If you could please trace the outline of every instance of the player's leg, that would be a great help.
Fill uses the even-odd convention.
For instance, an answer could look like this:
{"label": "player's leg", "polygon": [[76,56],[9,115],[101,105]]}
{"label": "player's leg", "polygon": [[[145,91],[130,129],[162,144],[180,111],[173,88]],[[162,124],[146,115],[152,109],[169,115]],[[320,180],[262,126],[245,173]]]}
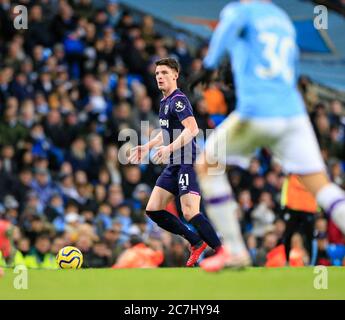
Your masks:
{"label": "player's leg", "polygon": [[200,212],[200,202],[201,198],[200,195],[189,193],[184,195],[180,197],[182,211],[186,220],[194,226],[198,233],[201,237],[212,249],[217,250],[221,245],[220,239],[218,237],[213,227],[205,215]]}
{"label": "player's leg", "polygon": [[315,220],[315,213],[301,213],[301,215],[303,214],[302,219],[302,230],[305,242],[305,247],[309,255],[310,259],[310,264],[312,263],[314,251],[313,244],[314,240]]}
{"label": "player's leg", "polygon": [[[214,256],[204,260],[201,266],[208,271],[216,271],[222,268],[227,264],[235,264],[244,265],[249,263],[249,257],[242,236],[237,216],[238,206],[233,196],[231,187],[228,181],[225,170],[226,157],[232,152],[226,148],[234,141],[232,148],[233,154],[247,153],[250,149],[250,144],[247,135],[248,128],[247,123],[240,122],[235,115],[231,115],[224,121],[208,139],[205,150],[198,158],[195,166],[205,205],[208,216],[219,233],[221,235],[225,248]],[[240,141],[236,141],[236,136],[241,133],[242,137],[238,137]],[[236,256],[241,258],[236,261]],[[231,261],[229,253],[231,253],[232,261]]]}
{"label": "player's leg", "polygon": [[204,242],[197,246],[191,247],[191,254],[187,262],[186,266],[191,266],[195,264],[198,260],[202,252],[206,249],[207,245],[209,246],[217,252],[221,247],[221,243],[213,227],[210,223],[206,216],[200,213],[200,201],[201,197],[197,194],[189,193],[181,196],[180,200],[181,202],[181,208],[185,218],[189,223],[193,225]]}
{"label": "player's leg", "polygon": [[210,223],[207,217],[200,212],[200,190],[197,181],[196,173],[192,165],[181,165],[178,174],[178,180],[179,192],[181,207],[184,216],[187,221],[194,226],[200,236],[212,249],[216,250],[222,245],[213,227]]}
{"label": "player's leg", "polygon": [[[206,209],[208,216],[223,240],[224,249],[218,251],[216,255],[204,260],[200,265],[207,271],[218,271],[227,265],[240,266],[249,264],[249,258],[242,235],[238,219],[238,213],[239,207],[234,198],[231,187],[225,174],[217,175],[208,175],[208,170],[216,167],[211,165],[204,165],[198,164],[197,167],[199,180]],[[219,170],[219,165],[217,167]]]}
{"label": "player's leg", "polygon": [[169,203],[174,199],[174,195],[170,192],[158,186],[155,186],[151,194],[146,207],[146,210],[151,211],[156,211],[165,209],[168,203]]}
{"label": "player's leg", "polygon": [[291,248],[291,240],[293,235],[298,229],[299,222],[299,218],[297,213],[293,211],[287,210],[284,214],[284,221],[286,225],[285,231],[283,235],[283,241],[285,249],[286,259],[288,263],[289,260],[289,256]]}
{"label": "player's leg", "polygon": [[299,175],[301,181],[306,187],[316,198],[318,203],[341,230],[345,235],[345,192],[335,184],[330,182],[327,176],[326,171],[314,132],[308,116],[288,120],[288,128],[274,150],[279,154],[283,162],[283,166],[287,172],[295,173]]}
{"label": "player's leg", "polygon": [[343,234],[345,234],[345,193],[340,187],[335,184],[330,182],[325,172],[314,173],[316,174],[303,175],[299,175],[302,182],[315,196],[319,205],[323,208],[326,214],[333,220],[335,224],[339,227]]}
{"label": "player's leg", "polygon": [[[164,170],[162,174],[157,181],[157,184],[154,188],[152,192],[146,208],[146,214],[159,226],[167,231],[175,234],[180,235],[190,242],[191,246],[194,246],[201,242],[202,242],[200,236],[191,231],[180,219],[165,210],[168,203],[174,199],[174,189],[169,176],[165,170]],[[160,186],[159,185],[165,186],[164,188]]]}

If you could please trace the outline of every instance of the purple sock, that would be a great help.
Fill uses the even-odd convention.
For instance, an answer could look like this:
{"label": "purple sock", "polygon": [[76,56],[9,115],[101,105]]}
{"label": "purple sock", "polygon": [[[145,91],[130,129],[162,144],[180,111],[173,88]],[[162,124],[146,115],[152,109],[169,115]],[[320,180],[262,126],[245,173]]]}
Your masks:
{"label": "purple sock", "polygon": [[175,234],[180,235],[190,242],[191,245],[194,246],[200,243],[202,240],[199,235],[190,230],[182,221],[172,214],[164,210],[160,210],[158,211],[146,211],[147,215],[162,228],[170,232]]}
{"label": "purple sock", "polygon": [[220,239],[218,237],[213,227],[207,218],[203,214],[199,213],[200,214],[195,215],[189,222],[195,227],[198,232],[200,236],[212,249],[217,250],[221,245]]}

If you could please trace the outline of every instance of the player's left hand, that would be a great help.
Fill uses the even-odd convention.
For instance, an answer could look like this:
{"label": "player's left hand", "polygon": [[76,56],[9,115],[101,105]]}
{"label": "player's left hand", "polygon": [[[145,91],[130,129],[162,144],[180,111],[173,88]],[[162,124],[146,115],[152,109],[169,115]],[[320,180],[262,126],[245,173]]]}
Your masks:
{"label": "player's left hand", "polygon": [[169,146],[160,146],[156,148],[156,152],[153,157],[154,162],[158,164],[164,164],[168,163],[169,157],[171,152]]}

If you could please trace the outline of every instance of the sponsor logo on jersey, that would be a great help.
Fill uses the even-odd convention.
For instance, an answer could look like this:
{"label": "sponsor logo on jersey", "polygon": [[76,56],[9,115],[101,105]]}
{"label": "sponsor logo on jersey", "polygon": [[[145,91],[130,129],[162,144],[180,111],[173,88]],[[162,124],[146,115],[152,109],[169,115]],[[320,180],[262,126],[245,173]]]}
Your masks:
{"label": "sponsor logo on jersey", "polygon": [[167,119],[159,119],[160,126],[162,126],[168,128],[169,128],[169,120]]}
{"label": "sponsor logo on jersey", "polygon": [[165,105],[164,113],[167,114],[169,109],[169,105]]}

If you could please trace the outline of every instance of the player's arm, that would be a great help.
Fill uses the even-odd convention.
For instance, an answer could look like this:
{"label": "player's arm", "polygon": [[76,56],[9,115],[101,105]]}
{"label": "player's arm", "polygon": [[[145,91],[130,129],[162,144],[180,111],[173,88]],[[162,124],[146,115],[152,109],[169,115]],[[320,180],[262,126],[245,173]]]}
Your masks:
{"label": "player's arm", "polygon": [[191,141],[195,137],[196,137],[199,131],[199,129],[195,119],[194,116],[189,116],[181,122],[184,127],[184,128],[181,133],[172,143],[168,145],[170,153],[171,152],[175,152],[175,151],[180,149]]}
{"label": "player's arm", "polygon": [[194,137],[198,135],[199,129],[194,116],[189,116],[180,122],[184,127],[181,133],[173,142],[166,146],[162,146],[157,148],[157,152],[154,157],[155,161],[158,163],[164,162],[164,160],[168,158],[171,153],[176,151],[180,149],[184,146],[191,142]]}
{"label": "player's arm", "polygon": [[199,83],[207,83],[210,81],[212,73],[218,66],[226,52],[229,49],[235,44],[240,32],[245,24],[245,15],[243,7],[238,4],[231,4],[222,11],[220,15],[220,20],[215,30],[212,35],[207,54],[203,61],[203,67],[201,71],[189,80],[189,86],[191,90]]}
{"label": "player's arm", "polygon": [[149,152],[153,147],[155,147],[159,146],[163,144],[163,134],[161,130],[155,137],[145,144],[143,145],[139,145],[131,149],[130,152],[128,159],[130,163],[137,163],[143,159]]}
{"label": "player's arm", "polygon": [[150,150],[154,147],[159,146],[163,144],[163,134],[161,130],[156,136],[144,145],[149,150]]}

